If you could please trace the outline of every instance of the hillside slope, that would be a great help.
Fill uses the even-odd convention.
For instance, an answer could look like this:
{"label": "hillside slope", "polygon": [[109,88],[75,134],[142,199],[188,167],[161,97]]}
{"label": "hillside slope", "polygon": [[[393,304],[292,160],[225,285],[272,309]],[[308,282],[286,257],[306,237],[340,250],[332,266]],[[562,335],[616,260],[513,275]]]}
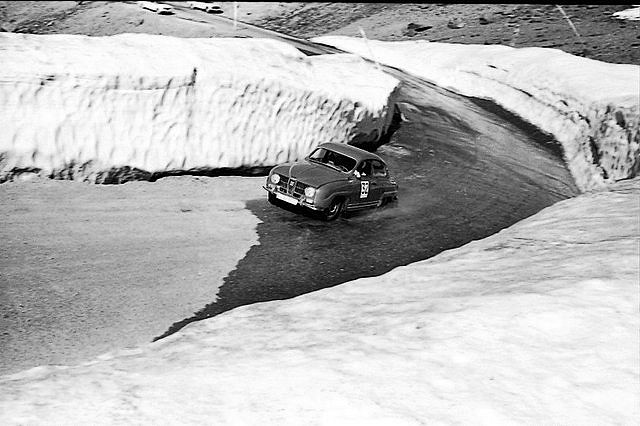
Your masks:
{"label": "hillside slope", "polygon": [[[550,47],[592,59],[615,63],[640,64],[640,22],[614,18],[614,13],[627,9],[630,5],[563,5],[563,10],[571,20],[579,35],[575,34],[561,12],[553,5],[527,4],[406,4],[400,3],[238,2],[237,19],[287,34],[308,38],[326,35],[342,35],[359,37],[361,26],[369,38],[386,41],[407,40],[421,40],[469,44],[498,44],[516,47]],[[180,37],[231,37],[235,34],[220,26],[176,19],[170,16],[160,16],[140,8],[134,3],[98,1],[0,1],[0,30],[40,34],[60,34],[112,35],[129,32],[170,35]],[[233,18],[233,2],[222,2],[223,17]]]}

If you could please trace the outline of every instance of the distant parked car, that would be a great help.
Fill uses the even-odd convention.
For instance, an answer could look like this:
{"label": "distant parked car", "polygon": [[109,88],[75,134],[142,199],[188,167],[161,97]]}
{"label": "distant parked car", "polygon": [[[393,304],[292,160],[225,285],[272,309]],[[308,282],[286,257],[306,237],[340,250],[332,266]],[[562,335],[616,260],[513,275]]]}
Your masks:
{"label": "distant parked car", "polygon": [[391,200],[397,199],[398,185],[388,172],[385,162],[377,155],[350,145],[335,143],[325,143],[319,145],[304,161],[279,165],[270,170],[264,189],[268,191],[268,201],[277,206],[282,202],[307,208],[320,213],[325,220],[333,220],[345,212],[360,209],[380,206]]}
{"label": "distant parked car", "polygon": [[155,2],[145,1],[140,1],[136,3],[144,9],[150,10],[155,12],[159,14],[172,14],[174,11],[173,7],[169,5]]}
{"label": "distant parked car", "polygon": [[192,2],[188,2],[189,7],[193,9],[203,10],[204,11],[208,13],[222,13],[220,6],[213,4],[205,2],[197,1],[190,1]]}

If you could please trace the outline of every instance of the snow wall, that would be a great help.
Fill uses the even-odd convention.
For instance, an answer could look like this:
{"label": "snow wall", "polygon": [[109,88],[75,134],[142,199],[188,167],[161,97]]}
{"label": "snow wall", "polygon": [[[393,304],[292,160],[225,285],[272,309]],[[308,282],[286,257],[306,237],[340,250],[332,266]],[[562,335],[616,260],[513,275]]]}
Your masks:
{"label": "snow wall", "polygon": [[25,172],[34,172],[54,178],[85,180],[98,183],[150,178],[152,173],[269,166],[301,158],[319,143],[376,140],[390,124],[393,112],[392,93],[399,82],[353,54],[308,57],[286,43],[264,39],[185,39],[154,35],[126,34],[107,37],[92,37],[77,35],[33,35],[0,33],[0,183]]}
{"label": "snow wall", "polygon": [[393,42],[369,41],[367,46],[362,39],[340,36],[324,36],[312,40],[354,53],[400,69],[466,96],[488,99],[526,120],[543,131],[552,135],[562,144],[566,163],[581,191],[605,187],[616,181],[636,176],[640,168],[640,67],[636,65],[611,64],[575,56],[556,49],[542,48],[514,48],[506,46],[435,43],[422,40]]}

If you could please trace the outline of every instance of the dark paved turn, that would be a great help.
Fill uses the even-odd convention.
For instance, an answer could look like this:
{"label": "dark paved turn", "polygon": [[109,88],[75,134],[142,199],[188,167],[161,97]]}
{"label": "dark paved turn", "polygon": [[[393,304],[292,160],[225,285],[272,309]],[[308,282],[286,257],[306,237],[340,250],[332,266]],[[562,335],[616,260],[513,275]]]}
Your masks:
{"label": "dark paved turn", "polygon": [[265,301],[289,298],[363,277],[380,275],[396,267],[431,257],[441,252],[490,235],[556,202],[578,193],[552,139],[504,114],[494,114],[471,101],[387,68],[403,79],[399,107],[406,119],[387,144],[377,151],[388,163],[400,186],[399,201],[381,209],[353,214],[348,218],[328,223],[291,211],[271,206],[265,197],[247,203],[248,208],[263,222],[258,225],[259,245],[253,246],[220,287],[217,300],[189,318],[175,323],[162,337],[172,333],[193,321],[210,317],[242,305]]}

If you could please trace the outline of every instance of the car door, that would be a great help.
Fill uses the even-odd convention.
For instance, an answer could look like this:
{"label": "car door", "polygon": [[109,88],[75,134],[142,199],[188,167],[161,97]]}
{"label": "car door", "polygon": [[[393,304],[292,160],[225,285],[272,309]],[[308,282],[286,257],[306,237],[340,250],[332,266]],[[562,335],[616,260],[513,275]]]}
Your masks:
{"label": "car door", "polygon": [[370,193],[371,191],[372,200],[379,201],[383,196],[388,186],[388,175],[386,167],[381,161],[377,160],[371,160],[371,180],[370,187],[371,185]]}
{"label": "car door", "polygon": [[356,181],[357,186],[354,189],[354,193],[352,197],[352,205],[360,207],[364,207],[375,202],[371,189],[372,177],[371,161],[366,160],[361,162],[356,169],[359,175]]}

